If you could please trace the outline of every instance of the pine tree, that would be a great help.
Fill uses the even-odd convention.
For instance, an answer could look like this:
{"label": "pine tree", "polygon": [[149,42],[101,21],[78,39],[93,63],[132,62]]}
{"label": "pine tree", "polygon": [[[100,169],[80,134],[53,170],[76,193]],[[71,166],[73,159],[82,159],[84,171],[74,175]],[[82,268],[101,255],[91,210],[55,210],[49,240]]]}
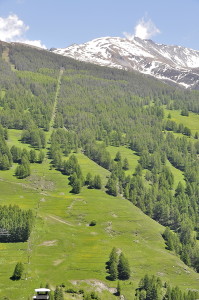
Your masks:
{"label": "pine tree", "polygon": [[121,286],[119,281],[118,280],[117,287],[117,296],[120,296],[121,294]]}
{"label": "pine tree", "polygon": [[118,268],[118,278],[122,280],[126,280],[130,278],[130,270],[128,261],[122,252],[119,257]]}
{"label": "pine tree", "polygon": [[115,247],[113,247],[111,252],[109,256],[109,263],[108,261],[109,265],[114,261],[118,262],[116,261],[118,261],[118,257],[117,250]]}
{"label": "pine tree", "polygon": [[0,159],[0,170],[8,170],[10,168],[10,164],[9,159],[7,155],[8,154],[3,154]]}
{"label": "pine tree", "polygon": [[13,162],[18,163],[16,162],[20,162],[22,153],[21,149],[17,147],[14,145],[13,145],[10,150],[10,151],[12,155]]}
{"label": "pine tree", "polygon": [[30,152],[30,161],[31,163],[35,163],[37,160],[37,155],[35,150],[33,149],[31,149]]}
{"label": "pine tree", "polygon": [[14,272],[12,276],[12,279],[15,280],[20,280],[22,276],[24,269],[24,267],[22,263],[20,262],[18,262],[15,267]]}
{"label": "pine tree", "polygon": [[57,285],[56,288],[54,292],[54,300],[59,300],[59,288]]}
{"label": "pine tree", "polygon": [[117,262],[118,261],[113,260],[110,264],[109,269],[110,279],[114,281],[115,280],[118,278]]}
{"label": "pine tree", "polygon": [[111,177],[108,179],[108,181],[106,186],[107,188],[107,193],[114,196],[117,196],[117,180]]}
{"label": "pine tree", "polygon": [[85,184],[85,185],[92,186],[92,174],[89,172],[88,172],[86,177]]}
{"label": "pine tree", "polygon": [[118,258],[117,249],[114,247],[111,252],[109,256],[108,266],[108,270],[110,275],[110,280],[116,280],[118,276],[118,272],[117,268],[118,262]]}
{"label": "pine tree", "polygon": [[72,185],[73,189],[72,188],[72,193],[79,194],[81,190],[81,181],[77,178],[73,181]]}
{"label": "pine tree", "polygon": [[96,175],[95,177],[94,175],[93,183],[93,187],[96,189],[101,189],[102,185],[101,179],[100,175]]}
{"label": "pine tree", "polygon": [[129,163],[127,158],[124,158],[123,164],[123,168],[124,170],[128,170],[129,168]]}
{"label": "pine tree", "polygon": [[194,138],[197,139],[199,139],[199,133],[197,132],[195,132]]}
{"label": "pine tree", "polygon": [[45,154],[41,149],[38,156],[38,162],[41,163],[42,163],[45,157]]}
{"label": "pine tree", "polygon": [[118,151],[116,154],[116,155],[114,160],[117,161],[121,161],[122,157],[121,159],[121,153]]}

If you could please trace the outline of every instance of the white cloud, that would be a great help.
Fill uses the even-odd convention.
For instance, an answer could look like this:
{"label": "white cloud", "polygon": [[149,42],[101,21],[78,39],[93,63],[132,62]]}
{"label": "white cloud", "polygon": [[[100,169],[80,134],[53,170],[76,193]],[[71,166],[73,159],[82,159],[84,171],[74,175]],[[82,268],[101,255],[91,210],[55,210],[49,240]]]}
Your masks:
{"label": "white cloud", "polygon": [[23,21],[18,18],[18,16],[13,14],[14,15],[10,15],[6,18],[4,18],[0,17],[0,39],[7,42],[11,42],[11,41],[15,40],[23,35],[29,28],[29,27],[25,25]]}
{"label": "white cloud", "polygon": [[126,38],[130,40],[131,40],[135,37],[138,37],[142,39],[149,39],[156,35],[160,33],[160,31],[152,21],[151,19],[146,20],[145,18],[142,18],[137,24],[134,29],[134,34],[129,33],[125,32],[123,33]]}
{"label": "white cloud", "polygon": [[23,21],[19,19],[17,15],[13,14],[12,14],[5,18],[0,17],[0,40],[7,42],[19,42],[32,45],[43,48],[46,48],[46,46],[42,44],[40,40],[34,40],[32,41],[25,38],[25,33],[29,30],[29,26],[25,25]]}
{"label": "white cloud", "polygon": [[152,19],[146,20],[143,17],[138,23],[135,28],[135,36],[139,37],[143,39],[148,39],[160,33],[160,31],[156,26],[151,20]]}
{"label": "white cloud", "polygon": [[43,44],[42,44],[41,40],[28,40],[23,39],[16,41],[18,42],[31,45],[37,47],[45,49],[47,49],[45,45]]}

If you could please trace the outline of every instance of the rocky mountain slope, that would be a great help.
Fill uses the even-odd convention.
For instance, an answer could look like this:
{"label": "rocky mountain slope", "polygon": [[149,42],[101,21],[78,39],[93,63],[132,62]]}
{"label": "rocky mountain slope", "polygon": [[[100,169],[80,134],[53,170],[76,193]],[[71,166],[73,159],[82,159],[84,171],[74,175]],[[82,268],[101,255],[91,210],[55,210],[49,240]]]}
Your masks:
{"label": "rocky mountain slope", "polygon": [[171,46],[155,43],[151,40],[143,40],[135,36],[132,40],[116,37],[105,37],[103,38],[98,38],[84,44],[79,44],[81,45],[74,44],[69,47],[61,49],[52,49],[53,52],[61,55],[70,57],[79,60],[105,66],[128,70],[132,69],[140,72],[174,84],[178,84],[186,88],[199,89],[199,51],[194,50],[178,46]]}

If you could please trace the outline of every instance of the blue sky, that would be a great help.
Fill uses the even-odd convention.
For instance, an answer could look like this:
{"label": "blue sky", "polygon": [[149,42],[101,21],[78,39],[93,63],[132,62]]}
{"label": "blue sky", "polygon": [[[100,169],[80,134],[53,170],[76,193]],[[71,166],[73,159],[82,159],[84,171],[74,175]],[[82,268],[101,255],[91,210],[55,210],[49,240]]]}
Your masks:
{"label": "blue sky", "polygon": [[75,43],[83,43],[98,37],[111,36],[130,37],[137,35],[143,38],[149,38],[159,43],[180,45],[199,50],[199,0],[104,0],[6,0],[0,0],[0,39],[7,41],[20,41],[42,45],[48,48],[55,47],[65,47]]}

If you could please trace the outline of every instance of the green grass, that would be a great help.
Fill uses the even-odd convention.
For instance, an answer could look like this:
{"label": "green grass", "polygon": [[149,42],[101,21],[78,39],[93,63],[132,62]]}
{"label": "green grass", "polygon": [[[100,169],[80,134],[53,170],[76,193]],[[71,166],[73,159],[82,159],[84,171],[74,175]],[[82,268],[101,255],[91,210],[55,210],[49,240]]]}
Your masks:
{"label": "green grass", "polygon": [[33,148],[28,144],[23,143],[19,140],[21,140],[21,136],[22,132],[21,130],[13,129],[9,129],[8,132],[8,139],[7,143],[9,147],[13,146],[13,145],[17,146],[15,147],[24,148],[30,151]]}
{"label": "green grass", "polygon": [[189,112],[189,116],[182,116],[181,114],[181,110],[170,110],[164,109],[165,113],[165,117],[166,119],[169,113],[171,114],[171,120],[176,122],[177,124],[181,123],[189,128],[190,128],[192,135],[194,135],[197,130],[199,133],[199,115],[195,113]]}
{"label": "green grass", "polygon": [[125,171],[125,174],[128,175],[132,175],[135,171],[135,169],[138,163],[139,157],[139,156],[135,154],[135,151],[131,151],[133,150],[127,148],[124,146],[116,147],[112,146],[108,146],[107,149],[110,153],[111,154],[111,158],[114,159],[118,150],[121,153],[122,159],[127,158],[129,163],[129,170]]}
{"label": "green grass", "polygon": [[167,166],[170,168],[172,173],[174,177],[174,189],[176,189],[176,186],[177,188],[179,182],[181,181],[181,182],[185,187],[185,182],[183,172],[176,168],[167,160],[166,165]]}
{"label": "green grass", "polygon": [[95,175],[100,175],[100,176],[102,180],[102,185],[104,185],[107,183],[107,179],[110,175],[110,172],[107,170],[103,168],[90,159],[82,153],[77,153],[76,156],[81,167],[83,174],[84,177],[86,178],[87,173],[90,172],[94,178]]}
{"label": "green grass", "polygon": [[[105,264],[113,247],[121,249],[128,259],[130,264],[132,275],[129,281],[121,283],[122,291],[126,299],[132,299],[134,291],[140,279],[145,273],[158,275],[164,280],[170,281],[171,285],[178,285],[185,290],[189,288],[197,289],[199,277],[194,271],[184,265],[182,261],[171,252],[167,251],[161,234],[164,228],[144,214],[127,200],[107,195],[103,190],[90,190],[84,187],[79,195],[74,195],[70,193],[71,188],[68,184],[68,178],[50,167],[50,161],[46,158],[42,164],[31,164],[31,176],[21,181],[14,176],[14,169],[0,172],[0,204],[16,204],[25,209],[32,208],[36,216],[35,225],[28,243],[0,244],[0,260],[1,264],[0,273],[0,299],[5,296],[12,300],[26,299],[33,295],[34,289],[48,282],[51,288],[55,288],[57,284],[65,283],[66,288],[72,287],[76,289],[83,288],[87,291],[96,289],[87,280],[94,280],[101,282],[110,287],[116,287],[117,283],[106,280]],[[109,172],[96,164],[81,153],[77,153],[76,155],[83,171],[84,177],[89,170],[93,175],[99,174],[105,183]],[[113,158],[118,150],[129,160],[130,168],[128,172],[133,173],[139,157],[130,150],[123,147],[107,147]],[[9,279],[13,272],[15,266],[18,261],[24,262],[25,269],[24,280],[14,282]],[[10,146],[14,141],[20,145],[18,139],[19,135],[18,131],[9,130],[10,136]],[[167,163],[177,179],[174,184],[183,179],[183,174]],[[117,299],[107,291],[103,291],[100,295],[102,300]],[[98,223],[93,228],[88,225],[93,218]],[[65,299],[72,299],[71,295],[66,295]],[[72,281],[79,281],[73,286]]]}

